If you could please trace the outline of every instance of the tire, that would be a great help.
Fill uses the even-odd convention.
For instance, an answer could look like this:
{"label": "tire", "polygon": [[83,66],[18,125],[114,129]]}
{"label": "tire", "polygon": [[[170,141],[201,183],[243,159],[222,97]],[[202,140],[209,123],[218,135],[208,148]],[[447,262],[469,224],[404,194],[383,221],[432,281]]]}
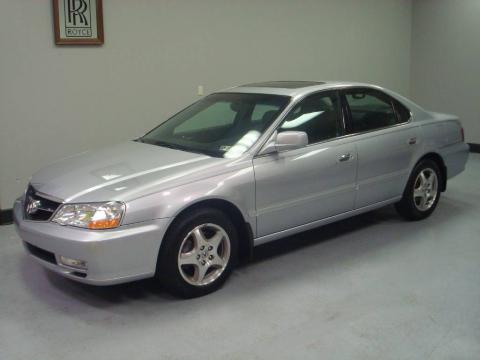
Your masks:
{"label": "tire", "polygon": [[162,244],[157,263],[156,277],[172,295],[184,298],[191,298],[203,296],[219,289],[230,275],[238,260],[238,233],[232,221],[222,212],[213,208],[198,208],[184,214],[174,221],[167,233]]}
{"label": "tire", "polygon": [[414,168],[407,184],[401,200],[395,204],[396,209],[400,215],[409,220],[415,221],[424,219],[431,215],[437,206],[441,194],[440,185],[443,181],[441,172],[436,162],[429,159],[425,159],[420,161]]}

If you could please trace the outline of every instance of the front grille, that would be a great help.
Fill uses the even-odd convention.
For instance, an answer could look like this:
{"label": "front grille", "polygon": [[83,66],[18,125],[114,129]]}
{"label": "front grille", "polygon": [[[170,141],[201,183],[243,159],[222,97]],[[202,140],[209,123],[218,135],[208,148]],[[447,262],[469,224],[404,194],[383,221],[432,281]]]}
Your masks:
{"label": "front grille", "polygon": [[61,204],[60,202],[56,202],[46,198],[39,195],[34,188],[30,185],[27,190],[25,198],[24,210],[25,218],[28,220],[42,221],[46,221],[50,219],[53,214],[56,210]]}
{"label": "front grille", "polygon": [[50,263],[56,264],[56,261],[55,256],[53,253],[35,246],[29,243],[25,242],[25,244],[28,250],[32,255]]}

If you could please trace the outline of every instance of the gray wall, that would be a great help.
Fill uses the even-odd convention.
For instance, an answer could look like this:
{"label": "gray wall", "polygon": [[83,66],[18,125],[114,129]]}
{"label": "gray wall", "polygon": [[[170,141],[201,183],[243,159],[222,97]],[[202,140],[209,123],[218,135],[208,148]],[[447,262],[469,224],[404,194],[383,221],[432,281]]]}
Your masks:
{"label": "gray wall", "polygon": [[413,99],[426,108],[441,112],[453,113],[459,116],[464,126],[467,142],[480,143],[480,93],[479,89],[480,79],[480,0],[419,0],[413,2],[411,92]]}
{"label": "gray wall", "polygon": [[0,208],[8,208],[24,188],[31,174],[41,167],[57,159],[81,151],[133,138],[151,128],[184,105],[196,99],[197,85],[203,85],[208,92],[241,83],[277,79],[331,79],[365,81],[379,84],[409,95],[411,4],[409,0],[201,0],[165,0],[159,1],[137,0],[104,0],[105,45],[101,47],[56,47],[53,42],[51,0],[1,0],[0,5],[0,200]]}

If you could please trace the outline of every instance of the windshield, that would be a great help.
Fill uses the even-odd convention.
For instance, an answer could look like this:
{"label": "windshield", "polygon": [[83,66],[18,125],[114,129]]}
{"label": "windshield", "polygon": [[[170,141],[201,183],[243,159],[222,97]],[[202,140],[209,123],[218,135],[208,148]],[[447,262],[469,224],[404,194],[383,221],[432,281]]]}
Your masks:
{"label": "windshield", "polygon": [[173,148],[186,151],[201,153],[217,157],[234,158],[240,156],[251,147],[287,105],[290,98],[285,96],[258,94],[224,93],[215,93],[195,103],[178,113],[138,140],[146,143]]}

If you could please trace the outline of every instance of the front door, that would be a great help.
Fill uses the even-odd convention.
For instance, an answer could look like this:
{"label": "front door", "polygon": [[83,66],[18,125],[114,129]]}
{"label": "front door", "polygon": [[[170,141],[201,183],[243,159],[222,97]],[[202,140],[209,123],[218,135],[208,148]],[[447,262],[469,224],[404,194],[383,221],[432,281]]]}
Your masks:
{"label": "front door", "polygon": [[356,169],[357,159],[356,148],[351,138],[339,138],[344,134],[341,105],[337,91],[317,93],[308,97],[295,106],[276,131],[305,131],[310,142],[303,148],[255,157],[254,162],[256,186],[257,237],[264,236],[352,210],[354,206]]}

